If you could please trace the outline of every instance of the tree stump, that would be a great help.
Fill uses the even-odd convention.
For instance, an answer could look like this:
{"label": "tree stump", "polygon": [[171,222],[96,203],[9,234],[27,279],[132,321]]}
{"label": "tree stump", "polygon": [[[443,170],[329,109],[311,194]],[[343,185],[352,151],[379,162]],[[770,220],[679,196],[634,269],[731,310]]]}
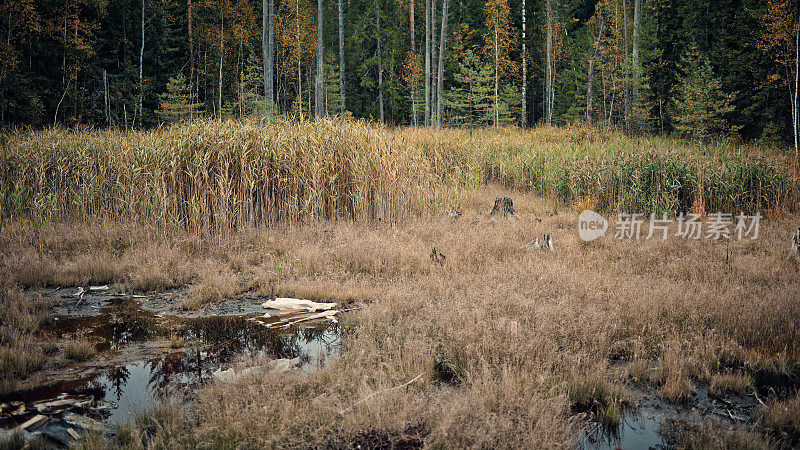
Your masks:
{"label": "tree stump", "polygon": [[494,205],[489,216],[502,215],[503,217],[514,216],[515,212],[514,213],[513,202],[511,198],[505,197],[500,198],[496,198]]}

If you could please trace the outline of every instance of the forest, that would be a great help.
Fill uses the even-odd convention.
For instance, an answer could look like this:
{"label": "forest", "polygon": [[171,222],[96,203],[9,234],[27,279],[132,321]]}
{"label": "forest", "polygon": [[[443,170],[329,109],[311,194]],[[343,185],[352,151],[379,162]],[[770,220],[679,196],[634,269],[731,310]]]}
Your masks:
{"label": "forest", "polygon": [[417,0],[262,0],[78,0],[67,2],[48,0],[4,0],[0,5],[0,125],[147,128],[168,122],[199,117],[233,118],[278,113],[299,117],[344,115],[392,125],[464,127],[502,125],[605,123],[632,132],[674,133],[702,138],[722,134],[750,140],[778,141],[792,146],[797,128],[798,4],[792,0]]}

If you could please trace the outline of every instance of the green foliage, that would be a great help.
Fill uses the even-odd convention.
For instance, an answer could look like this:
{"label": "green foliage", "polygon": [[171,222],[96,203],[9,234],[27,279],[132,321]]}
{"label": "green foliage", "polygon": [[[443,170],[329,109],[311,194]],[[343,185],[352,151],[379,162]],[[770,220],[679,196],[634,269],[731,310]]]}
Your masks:
{"label": "green foliage", "polygon": [[459,71],[454,74],[455,83],[445,95],[446,104],[450,113],[448,123],[453,125],[484,126],[490,122],[490,112],[492,107],[493,69],[491,65],[482,61],[472,50],[468,50],[458,64]]}
{"label": "green foliage", "polygon": [[201,105],[191,103],[190,98],[190,88],[182,74],[178,74],[177,76],[170,78],[167,84],[167,90],[164,94],[160,95],[160,109],[156,111],[160,119],[164,122],[169,123],[187,120],[200,113],[202,109]]}
{"label": "green foliage", "polygon": [[263,67],[261,58],[256,53],[251,53],[248,57],[245,68],[240,81],[240,117],[263,116],[265,112],[264,85]]}
{"label": "green foliage", "polygon": [[707,139],[717,134],[727,134],[736,130],[725,117],[734,110],[732,103],[735,96],[724,92],[719,78],[714,77],[710,62],[699,54],[695,47],[686,54],[683,60],[683,75],[679,81],[673,101],[675,105],[675,129],[683,135],[699,139]]}

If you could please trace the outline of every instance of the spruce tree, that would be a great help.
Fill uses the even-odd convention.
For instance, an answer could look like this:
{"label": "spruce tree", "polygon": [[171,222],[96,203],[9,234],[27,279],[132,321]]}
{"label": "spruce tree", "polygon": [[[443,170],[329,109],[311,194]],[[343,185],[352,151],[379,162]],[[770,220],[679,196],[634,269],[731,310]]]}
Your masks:
{"label": "spruce tree", "polygon": [[723,92],[721,80],[715,77],[709,60],[701,55],[697,49],[692,47],[683,58],[683,74],[679,80],[673,101],[675,106],[675,128],[681,135],[703,140],[718,134],[727,133],[733,131],[725,116],[734,110],[732,103],[734,95]]}
{"label": "spruce tree", "polygon": [[160,108],[156,112],[162,122],[168,123],[186,120],[190,118],[193,109],[196,115],[200,108],[200,105],[191,104],[188,84],[182,73],[176,76],[170,78],[167,84],[167,91],[160,95]]}

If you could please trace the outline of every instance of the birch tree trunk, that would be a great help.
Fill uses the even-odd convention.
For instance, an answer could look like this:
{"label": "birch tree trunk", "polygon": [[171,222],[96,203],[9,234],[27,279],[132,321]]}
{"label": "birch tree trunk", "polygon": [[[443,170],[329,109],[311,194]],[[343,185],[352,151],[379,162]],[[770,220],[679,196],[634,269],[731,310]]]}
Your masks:
{"label": "birch tree trunk", "polygon": [[221,120],[222,116],[222,104],[223,68],[224,42],[224,2],[223,2],[221,10],[220,45],[219,65],[218,84],[218,116]]}
{"label": "birch tree trunk", "polygon": [[425,90],[424,111],[425,115],[424,120],[424,125],[429,127],[430,111],[431,68],[431,44],[430,40],[431,34],[431,25],[430,21],[431,17],[431,0],[426,0],[425,11]]}
{"label": "birch tree trunk", "polygon": [[594,60],[597,56],[600,42],[605,29],[605,24],[601,23],[594,48],[594,53],[590,59],[588,64],[587,87],[587,103],[586,120],[588,125],[593,124],[593,98],[594,64]]}
{"label": "birch tree trunk", "polygon": [[139,118],[141,123],[143,96],[143,56],[145,45],[145,0],[142,0],[141,17],[141,40],[139,60],[139,83],[138,112]]}
{"label": "birch tree trunk", "polygon": [[297,98],[299,113],[302,120],[303,114],[302,82],[301,65],[301,53],[300,30],[299,0],[296,0],[296,40],[297,62],[297,71],[298,91]]}
{"label": "birch tree trunk", "polygon": [[274,67],[274,0],[263,0],[263,27],[262,46],[264,70],[265,113],[265,115],[271,115],[274,98],[274,77],[273,79]]}
{"label": "birch tree trunk", "polygon": [[411,104],[412,110],[411,123],[413,126],[417,126],[416,95],[416,70],[415,72],[416,64],[415,33],[415,11],[414,0],[409,0],[409,13],[410,41],[411,51],[412,73],[410,85]]}
{"label": "birch tree trunk", "polygon": [[587,91],[587,100],[586,121],[588,125],[592,125],[593,115],[593,107],[592,103],[593,91],[593,83],[594,61],[594,57],[588,61]]}
{"label": "birch tree trunk", "polygon": [[[632,67],[633,73],[631,91],[631,101],[638,106],[639,98],[640,67],[639,54],[640,24],[641,4],[641,0],[634,0],[633,38],[632,57]],[[637,113],[633,119],[632,124],[635,130],[638,130],[641,124],[638,123],[639,114]]]}
{"label": "birch tree trunk", "polygon": [[527,127],[528,123],[527,110],[527,70],[526,47],[526,1],[522,0],[522,76],[521,99],[521,123],[522,127]]}
{"label": "birch tree trunk", "polygon": [[318,0],[318,31],[317,54],[317,66],[315,84],[315,117],[319,118],[323,116],[323,99],[322,88],[323,72],[324,68],[323,63],[323,31],[322,0]]}
{"label": "birch tree trunk", "polygon": [[794,92],[794,96],[792,100],[793,110],[793,129],[796,160],[798,156],[798,107],[800,106],[798,103],[798,88],[800,84],[800,21],[795,26],[796,30],[795,43],[795,49],[796,53],[795,58],[795,66],[794,79],[795,85]]}
{"label": "birch tree trunk", "polygon": [[194,51],[192,30],[193,18],[192,0],[187,0],[187,31],[189,47],[189,90],[190,120],[194,119],[193,113],[195,101],[194,100]]}
{"label": "birch tree trunk", "polygon": [[624,111],[624,127],[625,131],[630,131],[630,92],[628,55],[629,55],[628,25],[627,10],[627,4],[626,0],[623,0],[623,24],[624,28],[623,33],[623,60],[625,63],[625,75],[623,79]]}
{"label": "birch tree trunk", "polygon": [[110,106],[108,92],[107,73],[105,69],[103,69],[103,74],[104,96],[104,104],[106,120],[106,124],[109,126],[111,125],[110,110]]}
{"label": "birch tree trunk", "polygon": [[499,85],[499,46],[498,25],[497,20],[495,20],[494,27],[494,70],[494,126],[497,126],[499,121],[499,107],[498,103]]}
{"label": "birch tree trunk", "polygon": [[380,9],[378,0],[375,0],[374,3],[376,11],[376,27],[377,49],[378,71],[379,111],[381,125],[385,124],[384,113],[383,77],[381,46]]}
{"label": "birch tree trunk", "polygon": [[344,23],[343,4],[343,0],[338,0],[338,16],[339,28],[338,32],[339,46],[339,61],[340,105],[340,113],[343,117],[346,110],[345,101],[346,97],[345,90],[345,73],[344,50]]}
{"label": "birch tree trunk", "polygon": [[436,126],[436,117],[437,83],[437,75],[438,71],[437,66],[438,62],[437,53],[436,22],[437,24],[437,4],[436,0],[431,0],[431,82],[431,115],[430,122],[432,126]]}
{"label": "birch tree trunk", "polygon": [[443,104],[443,88],[444,66],[444,57],[446,45],[446,36],[448,17],[448,0],[443,0],[442,18],[439,54],[437,84],[437,114],[436,112],[437,127],[441,128],[442,124]]}
{"label": "birch tree trunk", "polygon": [[552,59],[552,42],[553,38],[552,34],[553,30],[552,23],[552,0],[547,0],[546,5],[547,37],[546,35],[546,62],[545,93],[545,112],[544,110],[547,125],[552,125],[552,98],[553,88]]}

